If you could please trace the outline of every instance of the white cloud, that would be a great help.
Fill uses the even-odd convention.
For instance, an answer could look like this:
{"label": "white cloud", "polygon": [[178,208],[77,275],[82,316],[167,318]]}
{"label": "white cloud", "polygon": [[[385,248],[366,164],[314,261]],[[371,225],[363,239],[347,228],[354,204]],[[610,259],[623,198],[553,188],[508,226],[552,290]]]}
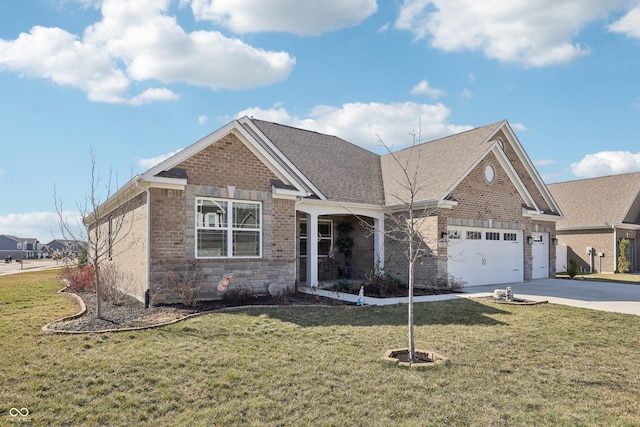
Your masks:
{"label": "white cloud", "polygon": [[179,99],[179,95],[176,94],[170,90],[165,88],[159,89],[148,89],[136,96],[130,99],[129,104],[134,105],[138,105],[147,104],[151,103],[155,101],[175,101]]}
{"label": "white cloud", "polygon": [[356,26],[377,11],[377,5],[376,0],[334,0],[312,1],[288,0],[191,0],[191,6],[195,17],[199,20],[206,20],[229,29],[237,33],[252,33],[266,31],[288,32],[300,35],[316,35],[329,31]]}
{"label": "white cloud", "polygon": [[640,6],[638,6],[629,11],[627,14],[609,26],[607,27],[610,31],[623,34],[631,38],[640,39]]}
{"label": "white cloud", "polygon": [[432,47],[446,51],[459,51],[463,50],[482,51],[487,57],[509,63],[519,63],[528,67],[539,67],[569,62],[588,53],[590,49],[573,41],[583,27],[596,20],[606,18],[607,14],[624,4],[624,0],[613,0],[604,2],[600,0],[551,0],[529,1],[492,0],[481,2],[474,0],[405,0],[395,23],[397,28],[412,32],[417,40],[427,38]]}
{"label": "white cloud", "polygon": [[[45,244],[56,238],[62,238],[63,236],[60,227],[60,218],[56,212],[33,212],[27,213],[11,214],[0,216],[0,234],[5,234],[23,238],[35,238]],[[81,219],[79,213],[71,211],[64,211],[62,215],[66,223],[72,228],[72,232],[78,237],[82,236],[82,230],[80,229]]]}
{"label": "white cloud", "polygon": [[517,122],[513,123],[509,123],[512,128],[513,129],[520,132],[525,132],[529,130],[524,124]]}
{"label": "white cloud", "polygon": [[137,105],[162,100],[175,100],[179,97],[167,88],[148,88],[136,95],[129,95],[131,82],[162,82],[167,84],[180,82],[213,89],[243,89],[276,83],[288,77],[296,61],[285,52],[267,51],[253,47],[237,39],[228,38],[216,31],[197,31],[187,34],[173,16],[168,15],[170,0],[104,0],[102,4],[102,20],[88,27],[81,37],[58,28],[33,27],[29,33],[21,33],[16,40],[0,40],[0,69],[19,73],[83,90],[91,101]]}
{"label": "white cloud", "polygon": [[377,33],[383,33],[388,31],[390,27],[390,23],[386,23],[384,24],[378,28]]}
{"label": "white cloud", "polygon": [[473,92],[470,90],[466,88],[459,94],[459,97],[463,98],[470,99],[473,97]]}
{"label": "white cloud", "polygon": [[627,151],[605,151],[586,155],[583,159],[570,165],[571,172],[578,177],[594,177],[631,172],[640,171],[640,152],[634,153]]}
{"label": "white cloud", "polygon": [[538,159],[540,160],[536,160],[533,162],[535,166],[539,167],[550,166],[556,164],[556,161],[549,159]]}
{"label": "white cloud", "polygon": [[440,102],[434,105],[407,102],[390,104],[372,103],[353,103],[345,104],[340,107],[318,106],[313,109],[306,119],[293,116],[282,107],[268,109],[252,108],[239,112],[236,117],[249,116],[264,120],[271,121],[337,136],[367,149],[380,152],[381,150],[376,133],[388,145],[398,148],[410,145],[413,141],[411,134],[420,132],[423,142],[471,129],[472,126],[450,124],[446,122],[450,114],[450,110]]}
{"label": "white cloud", "polygon": [[147,170],[153,167],[172,156],[183,150],[183,148],[179,149],[169,153],[154,157],[146,159],[140,159],[138,162],[139,166],[145,170]]}
{"label": "white cloud", "polygon": [[435,100],[443,95],[444,91],[434,88],[430,86],[427,80],[423,80],[411,89],[411,93],[415,95],[423,94],[428,96]]}
{"label": "white cloud", "polygon": [[208,117],[205,115],[200,115],[198,118],[198,122],[200,125],[204,125],[208,120]]}

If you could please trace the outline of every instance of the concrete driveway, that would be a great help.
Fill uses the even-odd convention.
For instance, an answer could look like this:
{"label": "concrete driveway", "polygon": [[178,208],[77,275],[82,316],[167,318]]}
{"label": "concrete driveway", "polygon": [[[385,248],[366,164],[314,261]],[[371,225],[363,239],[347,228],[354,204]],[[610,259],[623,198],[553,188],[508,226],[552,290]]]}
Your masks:
{"label": "concrete driveway", "polygon": [[528,282],[505,285],[498,285],[471,287],[465,289],[469,296],[479,296],[492,295],[494,289],[503,289],[510,285],[516,298],[540,301],[547,301],[552,303],[612,312],[640,315],[640,285],[630,285],[605,282],[597,282],[578,280],[550,279],[539,279]]}

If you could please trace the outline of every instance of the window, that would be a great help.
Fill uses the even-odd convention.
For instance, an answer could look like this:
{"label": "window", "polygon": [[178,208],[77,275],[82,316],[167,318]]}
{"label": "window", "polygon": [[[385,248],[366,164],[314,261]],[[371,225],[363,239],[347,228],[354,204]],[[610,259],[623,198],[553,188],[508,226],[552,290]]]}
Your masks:
{"label": "window", "polygon": [[448,234],[447,235],[449,240],[457,240],[461,239],[461,234],[460,230],[448,230]]}
{"label": "window", "polygon": [[466,238],[469,240],[481,240],[481,232],[477,231],[467,231],[466,234]]}
{"label": "window", "polygon": [[[333,245],[333,222],[330,220],[318,220],[318,257],[327,257]],[[307,225],[306,221],[302,221],[300,224],[300,256],[306,256]]]}
{"label": "window", "polygon": [[485,237],[486,241],[487,240],[497,241],[500,240],[500,233],[498,232],[486,232]]}
{"label": "window", "polygon": [[200,258],[213,257],[261,257],[261,239],[262,235],[261,222],[261,204],[256,202],[198,198],[196,202],[196,257]]}
{"label": "window", "polygon": [[17,249],[18,250],[22,250],[22,243],[18,242],[16,245]]}
{"label": "window", "polygon": [[504,233],[504,240],[507,241],[517,241],[517,234],[515,233]]}

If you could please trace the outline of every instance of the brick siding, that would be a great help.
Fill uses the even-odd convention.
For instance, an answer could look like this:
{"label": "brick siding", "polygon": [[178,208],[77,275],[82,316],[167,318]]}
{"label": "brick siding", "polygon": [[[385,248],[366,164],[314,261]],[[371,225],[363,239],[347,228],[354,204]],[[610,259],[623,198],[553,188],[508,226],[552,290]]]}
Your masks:
{"label": "brick siding", "polygon": [[[295,200],[273,198],[270,180],[277,177],[234,135],[229,134],[176,166],[187,170],[188,184],[185,191],[169,190],[152,190],[152,261],[151,286],[155,289],[165,280],[169,272],[199,272],[202,276],[200,283],[200,299],[217,299],[223,296],[216,288],[219,281],[225,274],[233,273],[233,278],[227,292],[243,288],[255,294],[267,294],[269,284],[276,282],[294,283],[296,273],[295,256]],[[262,258],[241,259],[196,259],[196,233],[195,214],[197,197],[207,197],[253,201],[259,201],[262,205]],[[175,297],[168,292],[153,291],[154,302],[175,302]]]}

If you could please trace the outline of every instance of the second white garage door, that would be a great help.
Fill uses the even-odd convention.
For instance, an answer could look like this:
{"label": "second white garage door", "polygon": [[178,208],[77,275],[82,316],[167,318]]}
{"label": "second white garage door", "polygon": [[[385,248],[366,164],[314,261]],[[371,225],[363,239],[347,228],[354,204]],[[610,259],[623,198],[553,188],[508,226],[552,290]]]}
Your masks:
{"label": "second white garage door", "polygon": [[466,286],[477,286],[482,285],[524,282],[523,242],[523,232],[519,230],[487,229],[482,228],[449,226],[448,231],[448,270],[449,274],[466,282]]}

